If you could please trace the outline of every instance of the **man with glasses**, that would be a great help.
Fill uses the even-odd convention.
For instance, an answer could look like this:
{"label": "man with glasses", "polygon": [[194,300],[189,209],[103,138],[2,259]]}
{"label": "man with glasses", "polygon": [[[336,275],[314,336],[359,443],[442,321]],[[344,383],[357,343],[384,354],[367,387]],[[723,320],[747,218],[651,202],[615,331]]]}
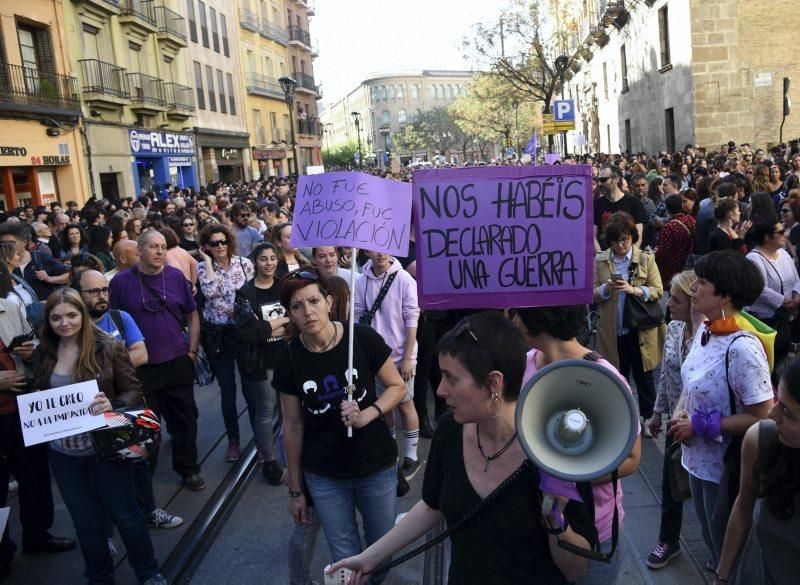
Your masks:
{"label": "man with glasses", "polygon": [[[166,265],[167,245],[164,236],[156,230],[148,230],[139,238],[138,246],[140,258],[138,266],[117,274],[110,284],[110,304],[112,308],[125,310],[134,318],[144,336],[148,355],[148,363],[137,368],[137,376],[142,384],[147,405],[165,419],[172,434],[173,469],[183,477],[184,485],[195,492],[205,488],[205,482],[200,474],[196,444],[198,412],[194,396],[194,364],[199,344],[200,324],[191,284],[179,269]],[[155,453],[150,460],[152,471],[158,461]],[[184,328],[184,322],[188,322],[188,340]]]}
{"label": "man with glasses", "polygon": [[609,218],[615,213],[623,211],[628,213],[633,217],[641,240],[643,231],[643,227],[646,217],[643,205],[639,198],[622,191],[623,176],[620,168],[614,165],[603,166],[597,179],[599,196],[594,199],[594,244],[596,253],[602,251],[600,244],[603,238],[604,227]]}
{"label": "man with glasses", "polygon": [[232,229],[236,237],[237,247],[237,255],[241,257],[249,257],[255,247],[263,241],[261,235],[256,228],[249,226],[249,222],[252,214],[249,206],[243,202],[236,202],[231,207],[229,215],[233,222]]}
{"label": "man with glasses", "polygon": [[[118,341],[125,344],[132,363],[135,368],[145,365],[148,360],[147,350],[142,333],[134,320],[127,312],[115,309],[109,309],[109,285],[104,275],[94,270],[86,270],[75,275],[70,284],[73,289],[79,292],[96,326]],[[152,484],[152,477],[148,462],[144,460],[135,463],[135,484],[137,501],[151,528],[173,528],[183,523],[183,518],[168,513],[164,510],[156,507]]]}

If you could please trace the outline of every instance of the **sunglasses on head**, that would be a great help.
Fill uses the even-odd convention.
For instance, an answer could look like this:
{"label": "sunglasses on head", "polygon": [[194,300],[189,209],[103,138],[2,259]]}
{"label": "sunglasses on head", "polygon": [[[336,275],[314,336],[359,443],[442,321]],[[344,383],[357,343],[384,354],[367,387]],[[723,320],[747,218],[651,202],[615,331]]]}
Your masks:
{"label": "sunglasses on head", "polygon": [[493,360],[492,355],[484,345],[480,341],[471,328],[471,324],[469,318],[466,318],[460,322],[451,332],[454,338],[457,339],[465,335],[472,339],[486,356]]}
{"label": "sunglasses on head", "polygon": [[314,272],[308,271],[297,271],[290,273],[286,276],[287,280],[307,280],[315,282],[320,279],[318,274]]}
{"label": "sunglasses on head", "polygon": [[228,245],[228,240],[226,239],[223,239],[219,240],[209,241],[207,245],[212,248],[226,246]]}

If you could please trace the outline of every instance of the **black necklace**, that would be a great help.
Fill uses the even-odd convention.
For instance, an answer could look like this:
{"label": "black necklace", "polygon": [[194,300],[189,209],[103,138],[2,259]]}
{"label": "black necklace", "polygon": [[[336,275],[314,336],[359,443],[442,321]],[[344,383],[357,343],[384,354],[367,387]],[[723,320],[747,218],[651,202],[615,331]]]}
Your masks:
{"label": "black necklace", "polygon": [[516,431],[511,438],[498,452],[491,456],[486,456],[482,448],[480,440],[479,429],[479,424],[476,424],[476,435],[478,448],[481,454],[486,461],[483,472],[487,472],[491,462],[492,461],[502,455],[511,445],[517,437]]}

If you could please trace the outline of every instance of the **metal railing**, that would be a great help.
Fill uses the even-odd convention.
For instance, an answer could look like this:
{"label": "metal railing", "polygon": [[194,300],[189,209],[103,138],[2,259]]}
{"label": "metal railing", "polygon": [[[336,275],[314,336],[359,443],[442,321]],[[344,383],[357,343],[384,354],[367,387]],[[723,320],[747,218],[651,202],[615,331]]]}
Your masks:
{"label": "metal railing", "polygon": [[159,33],[174,35],[185,41],[187,37],[184,17],[170,9],[164,6],[159,6],[155,7],[156,22],[158,27]]}
{"label": "metal railing", "polygon": [[271,97],[284,98],[284,93],[279,82],[273,78],[255,73],[249,73],[247,79],[247,92],[251,95],[259,95]]}
{"label": "metal railing", "polygon": [[315,92],[317,91],[317,87],[315,83],[314,77],[308,74],[302,72],[294,71],[293,76],[296,81],[298,86],[311,91]]}
{"label": "metal railing", "polygon": [[140,19],[155,27],[156,25],[156,21],[153,2],[152,0],[121,0],[120,5],[120,12],[122,16],[130,15]]}
{"label": "metal railing", "polygon": [[286,31],[281,27],[264,20],[262,20],[260,31],[261,36],[275,41],[284,45],[286,45],[288,41],[288,37]]}
{"label": "metal railing", "polygon": [[298,26],[294,25],[289,27],[289,40],[298,41],[311,48],[311,38],[309,32]]}
{"label": "metal railing", "polygon": [[77,79],[74,77],[17,65],[5,64],[0,67],[0,104],[5,103],[73,110],[80,110],[80,101],[77,88]]}
{"label": "metal railing", "polygon": [[194,111],[195,108],[192,97],[192,88],[178,83],[163,83],[165,97],[167,108],[189,111]]}
{"label": "metal railing", "polygon": [[114,64],[94,59],[84,59],[78,61],[81,68],[82,85],[80,90],[84,93],[94,93],[126,99],[131,98],[125,69]]}
{"label": "metal railing", "polygon": [[298,122],[298,133],[304,135],[308,135],[315,136],[319,135],[319,131],[318,122],[315,120],[309,120],[300,119]]}
{"label": "metal railing", "polygon": [[259,32],[259,19],[257,14],[247,9],[240,9],[240,14],[239,18],[240,26],[245,29],[254,32]]}
{"label": "metal railing", "polygon": [[129,73],[127,75],[131,89],[131,102],[164,107],[166,103],[164,92],[164,85],[161,79],[141,73]]}

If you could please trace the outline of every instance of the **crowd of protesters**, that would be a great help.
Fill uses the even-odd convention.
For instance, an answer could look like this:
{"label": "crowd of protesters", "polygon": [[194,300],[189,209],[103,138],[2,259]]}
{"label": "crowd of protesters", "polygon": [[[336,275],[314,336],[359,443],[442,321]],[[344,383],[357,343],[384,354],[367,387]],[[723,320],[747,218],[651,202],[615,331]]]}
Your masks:
{"label": "crowd of protesters", "polygon": [[[140,583],[164,584],[146,528],[178,527],[184,520],[155,505],[151,480],[159,455],[132,464],[100,460],[86,435],[24,448],[13,394],[98,379],[97,412],[144,403],[165,421],[171,435],[172,466],[188,491],[206,488],[198,460],[195,385],[198,369],[206,359],[220,386],[220,415],[228,439],[223,458],[233,463],[242,457],[237,401],[241,388],[265,482],[287,486],[295,528],[289,542],[291,583],[306,584],[316,533],[322,528],[333,558],[365,579],[384,560],[443,518],[450,523],[500,484],[525,458],[515,438],[513,411],[522,382],[552,361],[587,356],[587,306],[519,310],[508,314],[419,310],[414,243],[404,258],[363,250],[356,259],[338,247],[291,248],[295,178],[267,178],[247,183],[213,183],[199,191],[169,187],[130,198],[20,208],[0,218],[0,351],[22,334],[33,338],[0,353],[0,506],[5,505],[11,472],[19,489],[23,552],[59,552],[81,546],[89,583],[112,583],[115,525]],[[800,341],[800,155],[789,148],[765,152],[729,142],[712,154],[690,146],[677,153],[607,155],[567,158],[560,164],[591,164],[594,196],[594,312],[599,363],[628,381],[637,395],[643,439],[667,432],[660,532],[647,566],[656,571],[678,554],[683,500],[692,497],[709,553],[708,568],[719,582],[784,582],[790,570],[774,558],[798,549],[797,526],[800,377],[792,345]],[[484,548],[506,556],[508,582],[614,583],[620,571],[619,552],[610,564],[584,561],[556,547],[541,522],[518,524],[510,508],[496,517],[500,534],[530,527],[529,538],[511,543],[474,529],[454,540],[453,582],[470,583],[493,577]],[[593,509],[562,502],[570,527],[561,537],[579,547],[609,552],[612,518],[623,517],[622,493],[604,479],[589,487]],[[434,439],[425,473],[422,501],[395,528],[396,498],[405,494],[419,469],[419,438]],[[50,469],[74,522],[77,541],[54,536]],[[662,308],[665,320],[645,326],[627,322],[628,300]],[[348,298],[355,296],[353,402],[347,402]],[[9,571],[15,547],[7,528],[0,546],[0,579]],[[640,438],[618,472],[620,477],[636,472],[641,455]],[[535,498],[511,492],[508,500],[543,514]],[[741,444],[741,491],[729,460]],[[365,551],[357,528],[356,509],[363,520]],[[411,180],[404,170],[394,179]]]}

